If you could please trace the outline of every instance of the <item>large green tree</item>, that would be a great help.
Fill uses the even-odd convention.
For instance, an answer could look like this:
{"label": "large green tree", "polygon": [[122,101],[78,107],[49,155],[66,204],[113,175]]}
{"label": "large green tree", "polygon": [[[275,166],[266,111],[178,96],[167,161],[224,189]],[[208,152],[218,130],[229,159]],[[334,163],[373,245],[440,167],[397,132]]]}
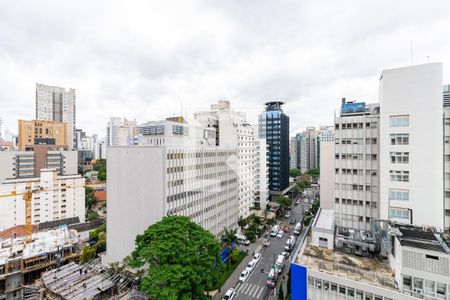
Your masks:
{"label": "large green tree", "polygon": [[221,260],[219,244],[212,234],[193,222],[188,217],[176,216],[167,216],[161,221],[150,226],[143,234],[136,237],[136,247],[131,256],[130,266],[137,268],[142,266],[146,271],[142,279],[140,287],[142,291],[150,295],[150,299],[202,299],[204,291],[212,289],[222,274],[223,268]]}
{"label": "large green tree", "polygon": [[299,169],[293,168],[289,170],[289,173],[290,177],[297,177],[301,175],[301,171]]}

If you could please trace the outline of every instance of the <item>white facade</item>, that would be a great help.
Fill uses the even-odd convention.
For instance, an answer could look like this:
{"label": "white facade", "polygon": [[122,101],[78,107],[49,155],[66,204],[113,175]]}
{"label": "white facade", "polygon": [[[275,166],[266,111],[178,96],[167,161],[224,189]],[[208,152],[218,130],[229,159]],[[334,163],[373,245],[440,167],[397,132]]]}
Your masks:
{"label": "white facade", "polygon": [[334,130],[328,133],[324,136],[320,136],[320,203],[321,208],[334,209],[335,203],[335,151]]}
{"label": "white facade", "polygon": [[[79,217],[81,223],[85,222],[85,191],[84,187],[85,181],[80,175],[57,175],[56,171],[52,169],[42,169],[39,177],[27,179],[6,179],[0,186],[1,195],[10,194],[14,192],[18,194],[24,193],[29,186],[34,191],[32,197],[32,224],[36,224],[51,221],[74,217]],[[3,197],[0,203],[0,231],[18,225],[25,224],[25,203],[22,195]]]}
{"label": "white facade", "polygon": [[133,140],[138,134],[138,128],[136,120],[127,120],[126,118],[122,119],[118,117],[111,117],[107,124],[107,133],[106,138],[107,146],[121,146],[134,145]]}
{"label": "white facade", "polygon": [[290,145],[289,150],[290,156],[290,168],[293,169],[297,168],[297,141],[296,137],[291,137],[290,140]]}
{"label": "white facade", "polygon": [[76,96],[75,89],[68,89],[36,83],[36,120],[46,120],[67,123],[67,138],[69,150],[75,149],[75,139],[76,117]]}
{"label": "white facade", "polygon": [[439,228],[444,228],[443,195],[443,132],[442,119],[443,115],[442,94],[442,64],[437,62],[428,64],[382,71],[380,82],[380,202],[381,218],[394,220],[400,222],[435,226]]}
{"label": "white facade", "polygon": [[255,166],[254,170],[255,174],[255,183],[254,187],[255,195],[254,200],[255,204],[259,206],[261,210],[266,210],[267,204],[269,201],[269,183],[268,178],[269,172],[267,166],[267,148],[266,139],[258,138],[258,134],[255,129]]}
{"label": "white facade", "polygon": [[378,169],[379,149],[378,145],[379,141],[379,106],[375,104],[366,105],[365,103],[346,103],[343,99],[343,105],[362,104],[364,108],[362,112],[349,112],[341,110],[340,116],[335,117],[335,205],[336,225],[363,230],[371,230],[372,221],[379,216],[379,178]]}
{"label": "white facade", "polygon": [[445,214],[444,221],[444,227],[446,232],[450,231],[450,85],[445,85],[444,88],[444,124],[444,198],[445,196],[444,203]]}
{"label": "white facade", "polygon": [[211,106],[211,111],[195,113],[195,117],[203,126],[216,129],[217,140],[217,146],[237,149],[239,190],[239,216],[244,218],[248,217],[250,213],[250,209],[253,205],[255,192],[255,142],[254,127],[246,121],[246,117],[245,113],[233,111],[230,107],[230,102],[222,100]]}
{"label": "white facade", "polygon": [[238,187],[236,171],[237,167],[236,150],[219,147],[188,147],[150,146],[134,146],[132,147],[109,147],[107,156],[108,164],[108,176],[107,253],[103,260],[104,264],[114,261],[120,261],[134,250],[134,242],[137,235],[142,233],[151,225],[168,215],[180,215],[187,216],[219,238],[225,228],[236,228],[238,217]]}

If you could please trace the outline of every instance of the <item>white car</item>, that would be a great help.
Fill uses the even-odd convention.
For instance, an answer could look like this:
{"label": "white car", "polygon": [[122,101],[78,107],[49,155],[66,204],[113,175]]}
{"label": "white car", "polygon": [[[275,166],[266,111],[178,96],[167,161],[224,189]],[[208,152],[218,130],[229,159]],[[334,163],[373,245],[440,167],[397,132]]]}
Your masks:
{"label": "white car", "polygon": [[245,271],[242,271],[239,278],[239,282],[240,282],[244,283],[248,278],[250,274],[251,273],[247,270],[243,270]]}
{"label": "white car", "polygon": [[286,211],[285,218],[287,218],[291,217],[291,213],[289,210],[287,213]]}
{"label": "white car", "polygon": [[261,254],[259,253],[255,253],[252,259],[252,261],[253,261],[257,264],[261,259]]}
{"label": "white car", "polygon": [[235,299],[236,295],[236,291],[232,288],[228,289],[224,297],[223,296],[223,300],[231,300]]}
{"label": "white car", "polygon": [[284,235],[284,231],[282,230],[280,230],[277,235],[277,238],[282,238]]}
{"label": "white car", "polygon": [[257,263],[254,261],[252,260],[247,264],[246,271],[250,272],[249,273],[253,271],[256,266]]}

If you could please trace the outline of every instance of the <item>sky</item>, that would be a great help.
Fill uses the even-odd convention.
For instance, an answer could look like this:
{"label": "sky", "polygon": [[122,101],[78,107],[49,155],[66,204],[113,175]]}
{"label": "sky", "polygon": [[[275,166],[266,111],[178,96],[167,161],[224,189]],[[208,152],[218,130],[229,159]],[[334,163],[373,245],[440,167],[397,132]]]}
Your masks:
{"label": "sky", "polygon": [[413,64],[439,61],[444,63],[444,83],[450,83],[450,1],[381,0],[373,1],[356,0],[352,1],[268,1],[264,0],[208,1],[31,1],[17,0],[0,2],[0,117],[10,131],[17,132],[17,119],[35,119],[35,83],[41,83],[77,89],[77,126],[90,134],[96,133],[101,137],[105,135],[106,123],[110,117],[124,117],[137,120],[137,124],[181,114],[189,115],[198,110],[207,110],[211,104],[223,98],[231,101],[232,108],[246,112],[249,120],[255,123],[266,101],[285,101],[284,111],[290,118],[291,135],[306,127],[332,124],[335,112],[342,98],[377,103],[379,78],[381,70],[411,65],[411,41]]}

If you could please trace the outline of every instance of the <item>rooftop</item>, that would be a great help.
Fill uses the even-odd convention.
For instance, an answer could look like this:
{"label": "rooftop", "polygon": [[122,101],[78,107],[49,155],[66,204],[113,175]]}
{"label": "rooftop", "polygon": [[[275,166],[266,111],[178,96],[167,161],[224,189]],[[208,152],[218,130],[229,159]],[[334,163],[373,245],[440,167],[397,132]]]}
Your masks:
{"label": "rooftop", "polygon": [[26,237],[0,239],[0,265],[3,265],[11,259],[15,259],[19,258],[26,259],[57,251],[59,247],[71,247],[74,243],[78,243],[78,233],[74,230],[69,230],[66,225],[57,229],[50,230],[33,233],[31,242],[26,243]]}
{"label": "rooftop", "polygon": [[313,227],[327,230],[331,230],[334,231],[334,211],[333,209],[329,209],[321,208],[316,219]]}
{"label": "rooftop", "polygon": [[373,285],[397,291],[394,279],[394,274],[386,261],[375,258],[357,256],[344,253],[337,250],[329,250],[324,248],[311,245],[311,240],[309,236],[304,250],[300,252],[295,262],[310,269],[331,274],[340,277],[344,277],[348,279]]}
{"label": "rooftop", "polygon": [[440,236],[429,229],[424,228],[420,227],[408,226],[401,225],[403,226],[398,226],[398,230],[397,237],[399,240],[401,245],[403,246],[422,249],[450,254],[450,250],[448,247],[440,237]]}

